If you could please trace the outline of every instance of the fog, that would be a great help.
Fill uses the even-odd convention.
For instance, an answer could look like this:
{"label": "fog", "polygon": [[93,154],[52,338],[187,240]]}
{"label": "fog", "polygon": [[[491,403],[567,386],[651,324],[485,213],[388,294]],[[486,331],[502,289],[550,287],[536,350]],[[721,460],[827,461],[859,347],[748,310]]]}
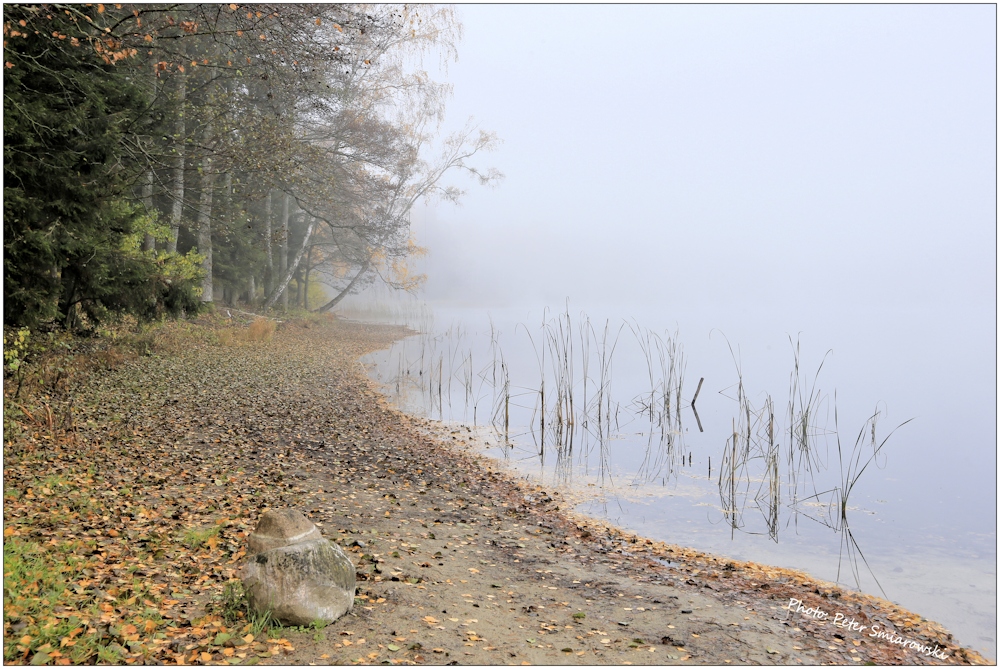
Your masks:
{"label": "fog", "polygon": [[[504,140],[498,151],[475,159],[507,175],[497,189],[483,189],[455,177],[451,183],[469,189],[459,206],[430,202],[414,211],[413,234],[429,252],[418,266],[428,277],[420,297],[434,309],[436,338],[452,323],[463,323],[482,348],[502,329],[506,364],[536,369],[534,358],[516,356],[516,321],[539,323],[543,307],[603,319],[632,319],[651,329],[678,328],[692,382],[704,376],[703,433],[685,428],[699,475],[733,433],[732,389],[740,376],[754,398],[786,398],[792,358],[788,340],[802,334],[805,367],[811,372],[825,359],[821,388],[832,396],[840,432],[849,445],[875,407],[888,412],[883,436],[905,420],[879,468],[866,473],[852,527],[892,599],[946,625],[963,641],[996,657],[996,7],[991,5],[825,6],[464,6],[460,62],[434,74],[455,86],[444,129],[459,129],[471,117]],[[704,509],[622,504],[612,520],[652,536],[800,568],[838,579],[822,563],[835,547],[786,532],[781,545],[710,536],[711,526],[681,520]],[[614,369],[619,378],[643,371],[622,354]],[[386,369],[405,367],[389,354]]]}
{"label": "fog", "polygon": [[460,206],[437,204],[416,211],[414,231],[430,253],[421,268],[429,275],[423,296],[432,303],[498,306],[525,303],[609,303],[671,309],[791,306],[847,317],[859,310],[903,305],[932,310],[946,307],[976,314],[980,326],[995,330],[996,244],[996,12],[994,6],[465,6],[459,8],[465,31],[458,63],[437,74],[455,86],[445,127],[458,128],[472,115],[482,128],[496,131],[505,143],[478,163],[502,169],[507,179],[495,190],[470,187]]}

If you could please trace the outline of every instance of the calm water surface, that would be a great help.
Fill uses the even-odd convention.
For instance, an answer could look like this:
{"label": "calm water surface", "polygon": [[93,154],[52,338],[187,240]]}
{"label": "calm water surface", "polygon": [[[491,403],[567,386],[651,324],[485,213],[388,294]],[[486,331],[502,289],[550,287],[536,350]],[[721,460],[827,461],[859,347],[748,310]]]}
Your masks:
{"label": "calm water surface", "polygon": [[[830,315],[782,317],[753,310],[675,314],[580,310],[562,309],[468,309],[400,310],[390,316],[422,332],[368,358],[372,373],[401,409],[435,419],[465,423],[484,429],[489,454],[547,485],[566,485],[588,494],[578,510],[651,537],[733,557],[805,570],[817,577],[885,597],[946,626],[961,643],[996,658],[996,329],[985,331],[962,314],[899,309]],[[789,409],[797,340],[799,353],[798,386],[809,407],[807,457],[793,447]],[[734,427],[743,434],[750,428],[748,458],[728,477]],[[572,394],[574,423],[560,426],[556,404],[561,367],[565,400]],[[877,410],[876,445],[890,438],[858,477],[847,473],[853,455],[855,472],[872,456],[870,419]],[[547,424],[542,432],[540,391],[543,347]],[[844,516],[840,514],[836,496],[853,482]],[[692,411],[691,402],[701,377],[705,379]],[[747,442],[737,438],[738,453]]]}

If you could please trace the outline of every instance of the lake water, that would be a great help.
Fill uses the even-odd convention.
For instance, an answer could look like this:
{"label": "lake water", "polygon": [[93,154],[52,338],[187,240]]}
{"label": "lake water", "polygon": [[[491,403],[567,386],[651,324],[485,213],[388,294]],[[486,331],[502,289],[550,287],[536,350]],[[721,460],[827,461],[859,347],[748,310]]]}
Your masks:
{"label": "lake water", "polygon": [[[577,510],[654,538],[723,555],[804,570],[817,577],[884,597],[948,627],[961,643],[996,658],[996,329],[982,329],[980,315],[889,308],[823,315],[777,315],[749,308],[672,314],[569,307],[492,309],[414,308],[412,303],[391,310],[343,310],[343,316],[403,322],[422,332],[368,358],[372,374],[401,409],[430,418],[478,426],[490,444],[487,453],[545,484],[569,486],[587,497]],[[878,412],[873,445],[871,418]],[[794,374],[797,341],[799,372]]]}

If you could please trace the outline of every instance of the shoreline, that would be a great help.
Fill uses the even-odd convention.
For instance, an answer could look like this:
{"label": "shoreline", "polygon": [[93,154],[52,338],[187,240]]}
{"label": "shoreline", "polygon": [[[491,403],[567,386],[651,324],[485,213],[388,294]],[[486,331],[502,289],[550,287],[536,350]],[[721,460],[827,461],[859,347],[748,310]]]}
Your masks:
{"label": "shoreline", "polygon": [[[554,480],[545,482],[538,471],[520,470],[514,463],[495,453],[487,453],[488,449],[496,450],[499,445],[496,433],[489,425],[474,425],[456,420],[441,420],[425,416],[420,410],[410,413],[396,406],[390,387],[369,376],[375,390],[384,396],[396,411],[420,423],[426,433],[445,443],[449,443],[449,436],[456,430],[472,431],[473,440],[457,442],[458,447],[473,458],[482,456],[490,461],[494,467],[503,468],[510,477],[527,488],[541,486],[548,490],[558,490],[561,501],[568,502],[561,507],[568,516],[590,526],[599,525],[607,531],[627,535],[643,536],[643,528],[616,525],[614,521],[571,510],[581,504],[593,501],[591,490],[577,486],[565,486]],[[687,554],[709,555],[716,564],[736,563],[756,566],[759,570],[790,575],[799,583],[808,582],[819,584],[824,588],[872,600],[882,610],[899,610],[899,615],[931,624],[936,628],[934,634],[943,635],[953,643],[953,635],[941,624],[914,613],[904,605],[892,602],[881,596],[813,576],[807,569],[797,565],[782,567],[771,565],[766,558],[746,556],[742,559],[733,558],[717,546],[705,550],[683,547],[666,539],[655,543],[682,550]],[[907,639],[877,627],[865,630],[875,639],[883,640],[890,639],[905,646]],[[909,647],[919,647],[940,660],[941,647],[933,643],[928,646],[912,642]],[[842,620],[850,620],[848,615],[834,613],[829,617],[834,621],[839,614]],[[967,646],[970,651],[979,654],[983,652]],[[367,372],[373,363],[363,363]]]}
{"label": "shoreline", "polygon": [[[392,408],[364,370],[359,358],[406,334],[404,328],[333,320],[283,322],[271,342],[221,345],[209,320],[166,325],[159,356],[104,356],[107,365],[89,372],[74,395],[76,423],[68,431],[22,417],[25,432],[5,444],[5,540],[41,555],[80,555],[63,578],[76,583],[50,613],[33,613],[35,598],[5,589],[6,660],[68,659],[87,641],[78,663],[92,661],[97,648],[115,663],[282,664],[865,664],[941,664],[940,659],[784,610],[792,599],[926,645],[945,647],[948,664],[990,664],[978,652],[961,648],[944,629],[887,602],[842,591],[798,572],[738,561],[652,540],[570,512],[567,495],[512,476],[491,459],[459,447],[459,430],[430,437],[422,421]],[[354,611],[326,627],[274,628],[263,637],[225,597],[246,553],[246,537],[266,509],[299,508],[356,563],[357,590]],[[45,615],[57,620],[68,610],[77,610],[79,637],[45,637]],[[47,502],[56,496],[75,501],[69,510]],[[131,578],[135,564],[141,569],[141,586]]]}
{"label": "shoreline", "polygon": [[[838,630],[828,630],[834,634],[851,631],[856,639],[864,636],[918,651],[926,657],[944,661],[954,660],[948,648],[936,642],[926,645],[896,634],[877,623],[862,625],[852,617],[823,602],[847,602],[853,607],[864,607],[883,612],[889,621],[901,621],[909,627],[916,621],[920,623],[916,636],[923,638],[943,637],[952,642],[954,636],[942,626],[877,595],[847,589],[838,584],[817,578],[803,570],[770,565],[748,560],[740,560],[721,554],[644,537],[640,533],[582,513],[556,506],[554,511],[578,529],[593,537],[603,535],[623,540],[629,547],[623,554],[628,557],[662,560],[682,564],[680,569],[705,578],[703,568],[718,569],[756,581],[778,582],[787,588],[798,587],[806,589],[806,596],[818,595],[823,599],[807,601],[821,602],[806,608],[800,599],[789,597],[786,606],[777,608],[786,612],[784,622],[801,615],[813,621],[828,622]],[[505,467],[504,472],[525,495],[539,494],[552,497],[554,501],[564,500],[574,507],[585,499],[583,492],[564,489],[559,486],[538,484],[529,474],[520,473],[512,467]],[[448,449],[447,437],[454,427],[469,428],[465,423],[435,421],[394,409],[403,415],[422,423],[421,428]],[[506,463],[483,453],[477,446],[460,444],[458,450],[481,466],[482,459],[502,468]],[[983,656],[973,659],[979,652],[953,644],[949,647],[972,662],[994,664]],[[750,583],[753,590],[768,589],[770,584]],[[727,589],[731,592],[740,592],[738,587]],[[686,585],[694,585],[689,578]],[[725,588],[712,588],[721,592]]]}
{"label": "shoreline", "polygon": [[[701,580],[718,576],[712,570],[721,569],[732,577],[738,575],[756,591],[774,588],[768,599],[777,600],[776,590],[789,591],[796,587],[805,589],[803,600],[789,595],[786,605],[778,608],[787,611],[784,623],[799,613],[803,601],[815,601],[815,611],[827,612],[819,606],[823,600],[848,604],[844,608],[855,614],[867,610],[863,618],[883,616],[883,624],[862,625],[850,615],[826,605],[832,615],[813,617],[810,623],[816,633],[827,618],[834,630],[828,630],[837,641],[841,630],[857,636],[866,631],[868,637],[904,648],[914,649],[930,660],[951,661],[962,658],[969,662],[995,664],[974,650],[956,644],[951,633],[940,625],[876,595],[847,589],[837,584],[816,578],[804,571],[742,560],[643,537],[638,532],[556,505],[554,510],[567,522],[593,537],[601,534],[625,540],[632,548],[624,554],[647,559],[652,555],[656,559],[682,563],[681,569],[701,576]],[[575,491],[550,484],[541,485],[503,461],[483,453],[485,437],[475,434],[475,428],[457,421],[440,421],[408,413],[393,406],[392,411],[412,421],[446,448],[455,448],[448,438],[461,428],[473,434],[477,443],[458,441],[457,449],[480,466],[501,467],[512,483],[528,495],[536,493],[577,506],[585,497],[582,491]],[[391,406],[391,402],[374,379],[365,374],[375,391]],[[893,623],[901,625],[913,638],[891,632]],[[711,589],[732,594],[741,592],[738,587]],[[909,657],[898,661],[912,664],[913,658]],[[699,587],[712,587],[702,581]],[[930,643],[920,643],[912,638],[921,639]]]}

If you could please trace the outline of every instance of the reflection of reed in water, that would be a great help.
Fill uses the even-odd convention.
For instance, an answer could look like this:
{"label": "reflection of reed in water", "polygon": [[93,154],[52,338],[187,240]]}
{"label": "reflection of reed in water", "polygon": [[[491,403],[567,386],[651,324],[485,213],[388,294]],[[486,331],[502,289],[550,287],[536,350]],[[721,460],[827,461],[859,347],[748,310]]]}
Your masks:
{"label": "reflection of reed in water", "polygon": [[[684,444],[681,414],[681,399],[685,364],[677,334],[665,338],[647,329],[644,333],[637,325],[632,330],[646,359],[650,384],[649,396],[641,395],[633,399],[633,406],[649,416],[650,424],[646,453],[633,484],[645,483],[660,478],[665,483],[667,478],[675,478],[685,461],[685,455],[690,462],[690,456]],[[659,436],[655,448],[653,444],[654,436],[658,432]]]}
{"label": "reflection of reed in water", "polygon": [[781,482],[779,470],[779,445],[775,440],[775,423],[773,401],[768,396],[763,411],[767,418],[766,422],[767,438],[767,449],[764,454],[765,466],[765,474],[761,481],[756,497],[757,505],[764,513],[769,537],[777,543],[780,512],[780,504]]}
{"label": "reflection of reed in water", "polygon": [[662,423],[658,426],[651,422],[648,432],[646,448],[643,460],[632,482],[633,486],[643,485],[660,479],[664,486],[669,478],[674,481],[690,455],[685,452],[682,429],[679,423]]}
{"label": "reflection of reed in water", "polygon": [[[756,486],[752,502],[762,514],[768,535],[777,543],[781,517],[782,486],[788,486],[790,497],[786,508],[792,513],[786,525],[802,516],[840,534],[840,549],[837,577],[839,582],[842,568],[849,570],[857,586],[861,587],[861,567],[862,563],[882,591],[881,587],[850,529],[848,521],[849,498],[864,471],[873,464],[878,465],[886,443],[894,431],[880,441],[876,435],[876,426],[883,412],[879,407],[865,422],[849,454],[841,446],[835,397],[833,402],[834,428],[831,432],[816,422],[826,399],[815,386],[822,364],[810,383],[801,381],[799,347],[795,343],[793,350],[795,364],[790,383],[788,446],[784,460],[785,472],[781,467],[781,448],[775,437],[781,433],[776,423],[773,401],[767,394],[761,409],[754,409],[747,396],[737,356],[733,355],[738,377],[736,401],[738,405],[731,438],[726,442],[718,482],[722,515],[734,535],[737,529],[752,534],[762,533],[748,530],[744,514],[752,489]],[[820,450],[829,434],[836,437],[840,481],[822,491],[817,490],[822,475],[828,468]]]}
{"label": "reflection of reed in water", "polygon": [[731,529],[731,534],[735,536],[735,530],[743,528],[743,512],[747,502],[752,476],[748,470],[751,458],[751,451],[758,447],[754,434],[757,430],[758,414],[753,409],[745,393],[742,374],[739,363],[733,353],[737,368],[738,381],[736,399],[738,403],[737,417],[732,420],[732,433],[724,448],[719,474],[720,501],[724,519]]}
{"label": "reflection of reed in water", "polygon": [[597,367],[596,394],[591,405],[585,407],[585,412],[588,417],[593,416],[596,421],[598,433],[602,434],[604,438],[610,437],[611,415],[611,397],[610,388],[613,356],[622,330],[626,324],[621,325],[611,341],[610,321],[606,321],[599,343],[596,332],[590,324],[588,318],[587,323],[590,335],[597,346],[596,357]]}
{"label": "reflection of reed in water", "polygon": [[808,378],[804,382],[801,378],[800,351],[800,340],[792,344],[794,367],[790,377],[790,384],[788,410],[788,423],[789,445],[787,456],[790,491],[793,508],[799,495],[799,485],[806,475],[813,492],[815,492],[815,474],[825,468],[825,459],[821,457],[820,447],[826,450],[826,437],[831,433],[823,426],[819,426],[820,414],[826,403],[826,398],[817,388],[816,383],[830,350],[825,354],[809,385]]}

